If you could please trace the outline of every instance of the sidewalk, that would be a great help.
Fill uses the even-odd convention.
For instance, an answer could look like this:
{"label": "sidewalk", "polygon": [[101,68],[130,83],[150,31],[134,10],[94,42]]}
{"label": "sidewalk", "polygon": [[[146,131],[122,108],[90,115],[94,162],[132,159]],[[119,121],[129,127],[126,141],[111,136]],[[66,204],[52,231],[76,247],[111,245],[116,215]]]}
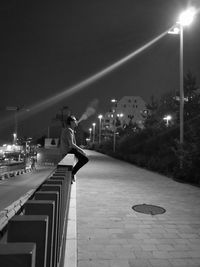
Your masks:
{"label": "sidewalk", "polygon": [[[76,187],[77,209],[77,238],[78,260],[78,267],[149,267],[188,266],[186,267],[200,266],[200,188],[194,187],[190,185],[180,183],[161,175],[142,169],[130,164],[117,160],[111,158],[93,151],[87,151],[90,161],[80,172],[77,177]],[[163,214],[153,216],[148,214],[138,213],[133,210],[131,206],[145,203],[162,207],[167,211]]]}

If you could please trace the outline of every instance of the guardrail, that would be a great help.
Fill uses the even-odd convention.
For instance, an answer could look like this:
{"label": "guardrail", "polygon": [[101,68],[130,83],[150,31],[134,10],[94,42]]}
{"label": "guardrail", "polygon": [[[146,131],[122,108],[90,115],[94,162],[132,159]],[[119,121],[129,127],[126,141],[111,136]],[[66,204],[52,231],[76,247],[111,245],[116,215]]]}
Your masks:
{"label": "guardrail", "polygon": [[31,171],[31,164],[27,164],[24,162],[17,162],[11,165],[6,165],[0,166],[0,180],[3,180],[7,178],[15,176],[21,174],[25,173],[23,172]]}
{"label": "guardrail", "polygon": [[54,172],[36,190],[32,190],[23,196],[2,212],[0,214],[0,230],[2,234],[0,245],[0,267],[63,267],[64,263],[65,245],[69,204],[71,188],[71,172],[74,161],[74,155],[69,154],[58,164]]}

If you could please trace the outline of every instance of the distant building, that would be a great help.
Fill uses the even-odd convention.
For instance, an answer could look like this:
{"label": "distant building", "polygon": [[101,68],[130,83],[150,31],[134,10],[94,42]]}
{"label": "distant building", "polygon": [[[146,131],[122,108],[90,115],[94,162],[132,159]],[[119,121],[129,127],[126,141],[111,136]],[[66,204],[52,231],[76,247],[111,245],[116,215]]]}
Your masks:
{"label": "distant building", "polygon": [[130,123],[135,124],[136,124],[141,128],[143,128],[144,120],[146,119],[147,115],[147,110],[145,101],[139,96],[123,96],[122,99],[117,102],[116,111],[117,114],[124,114],[122,115],[124,116],[119,119],[121,120],[123,125],[129,125]]}
{"label": "distant building", "polygon": [[109,129],[111,130],[114,120],[114,116],[112,112],[106,112],[104,115],[102,122],[102,129]]}
{"label": "distant building", "polygon": [[143,128],[144,122],[147,116],[148,111],[146,107],[146,104],[143,99],[139,96],[125,96],[120,99],[120,100],[115,102],[112,107],[110,111],[105,114],[102,122],[102,129],[104,130],[108,130],[113,131],[114,127],[119,128],[123,128],[129,125],[130,123],[139,125],[138,126],[138,127]]}

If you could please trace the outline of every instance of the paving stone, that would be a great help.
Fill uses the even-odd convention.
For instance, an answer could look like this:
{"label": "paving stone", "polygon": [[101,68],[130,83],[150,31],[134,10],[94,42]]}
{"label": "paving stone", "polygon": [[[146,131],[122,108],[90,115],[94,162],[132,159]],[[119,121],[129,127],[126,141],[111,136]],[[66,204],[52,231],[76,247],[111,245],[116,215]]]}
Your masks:
{"label": "paving stone", "polygon": [[169,260],[165,260],[163,259],[164,260],[160,259],[150,259],[149,262],[151,263],[152,267],[171,267],[173,266],[171,262]]}
{"label": "paving stone", "polygon": [[160,245],[156,245],[158,252],[159,250],[162,251],[174,251],[175,247],[173,245],[165,244],[158,244]]}
{"label": "paving stone", "polygon": [[80,260],[79,258],[78,263],[78,267],[92,267],[92,262],[88,260]]}
{"label": "paving stone", "polygon": [[110,267],[110,260],[92,260],[90,261],[78,261],[78,267]]}
{"label": "paving stone", "polygon": [[96,250],[96,255],[97,255],[96,259],[103,260],[108,260],[115,259],[116,257],[116,253],[112,251],[107,251],[104,249],[105,250],[97,251]]}
{"label": "paving stone", "polygon": [[82,252],[78,252],[78,259],[81,260],[88,260],[97,259],[97,255],[96,252],[92,251],[80,251]]}
{"label": "paving stone", "polygon": [[142,244],[141,246],[142,250],[147,251],[151,251],[158,250],[156,246],[156,245],[149,244],[147,245],[148,244],[144,245]]}
{"label": "paving stone", "polygon": [[152,267],[152,266],[149,260],[139,259],[130,259],[129,262],[129,267]]}
{"label": "paving stone", "polygon": [[173,267],[183,267],[181,266],[186,267],[191,266],[188,264],[190,264],[188,260],[186,259],[169,259],[169,260],[171,263]]}
{"label": "paving stone", "polygon": [[118,259],[114,260],[111,260],[109,264],[110,264],[110,267],[130,267],[128,260],[125,260]]}
{"label": "paving stone", "polygon": [[159,259],[169,259],[169,252],[167,251],[153,251],[152,254],[153,252],[153,257]]}
{"label": "paving stone", "polygon": [[150,251],[134,251],[134,254],[136,258],[147,259],[155,258],[154,257],[154,252]]}
{"label": "paving stone", "polygon": [[200,258],[200,249],[199,249],[195,251],[188,251],[188,253],[189,257],[196,258]]}

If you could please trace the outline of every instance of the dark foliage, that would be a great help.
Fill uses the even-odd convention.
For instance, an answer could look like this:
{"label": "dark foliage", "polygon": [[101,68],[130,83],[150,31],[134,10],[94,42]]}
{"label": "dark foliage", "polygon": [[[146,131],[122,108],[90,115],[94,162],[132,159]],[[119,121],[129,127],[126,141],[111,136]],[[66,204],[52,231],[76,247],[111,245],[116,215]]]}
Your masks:
{"label": "dark foliage", "polygon": [[[200,96],[197,91],[196,82],[194,77],[189,71],[184,80],[185,98],[185,103],[184,108],[185,113],[184,124],[184,144],[181,148],[179,141],[179,100],[173,92],[164,95],[158,104],[152,97],[151,102],[148,106],[149,111],[149,115],[145,123],[145,127],[143,130],[135,128],[132,125],[121,131],[117,140],[116,149],[116,153],[112,153],[112,140],[107,141],[101,145],[100,151],[127,161],[137,165],[172,177],[180,181],[185,182],[200,184],[200,102]],[[167,126],[162,117],[167,114],[171,114],[173,119]]]}

